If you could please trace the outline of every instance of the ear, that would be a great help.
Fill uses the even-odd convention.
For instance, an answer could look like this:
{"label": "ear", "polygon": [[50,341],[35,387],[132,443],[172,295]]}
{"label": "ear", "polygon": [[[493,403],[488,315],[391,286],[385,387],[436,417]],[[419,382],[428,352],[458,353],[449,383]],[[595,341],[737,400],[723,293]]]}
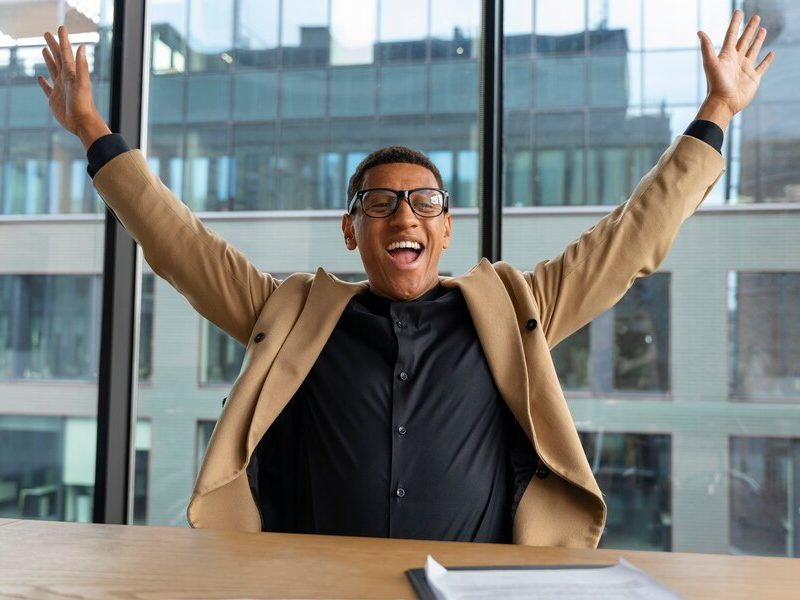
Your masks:
{"label": "ear", "polygon": [[443,225],[444,229],[443,242],[443,248],[448,248],[450,244],[451,226],[452,220],[452,216],[450,212],[444,213],[444,220]]}
{"label": "ear", "polygon": [[344,214],[342,218],[342,231],[346,248],[351,251],[356,249],[357,246],[355,234],[355,229],[353,220],[350,214]]}

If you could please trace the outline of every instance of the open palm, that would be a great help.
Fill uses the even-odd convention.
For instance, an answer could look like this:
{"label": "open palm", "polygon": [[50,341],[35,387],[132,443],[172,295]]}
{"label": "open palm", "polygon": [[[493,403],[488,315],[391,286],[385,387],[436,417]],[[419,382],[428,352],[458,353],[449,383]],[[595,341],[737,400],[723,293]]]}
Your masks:
{"label": "open palm", "polygon": [[109,131],[94,105],[91,90],[91,84],[85,48],[82,44],[74,56],[66,29],[62,25],[58,30],[58,40],[48,31],[44,36],[48,46],[42,50],[50,77],[50,83],[42,75],[36,79],[48,99],[49,107],[54,117],[63,128],[80,137],[86,147],[92,140]]}
{"label": "open palm", "polygon": [[710,37],[703,32],[699,32],[704,70],[706,74],[709,95],[724,103],[730,110],[732,115],[739,112],[751,102],[759,86],[761,78],[773,61],[775,56],[773,52],[769,52],[756,67],[755,62],[766,36],[766,29],[759,26],[760,18],[756,15],[750,18],[738,41],[736,37],[744,15],[737,9],[730,22],[720,53],[716,55]]}

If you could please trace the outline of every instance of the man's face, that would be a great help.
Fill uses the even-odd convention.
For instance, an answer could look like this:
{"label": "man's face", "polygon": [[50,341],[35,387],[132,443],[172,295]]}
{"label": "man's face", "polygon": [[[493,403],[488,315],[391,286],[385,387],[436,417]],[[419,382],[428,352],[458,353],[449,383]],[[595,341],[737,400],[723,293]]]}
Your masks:
{"label": "man's face", "polygon": [[[372,291],[377,294],[392,299],[412,300],[418,297],[438,284],[438,265],[442,250],[448,246],[450,241],[451,215],[447,212],[432,218],[418,217],[403,199],[392,216],[384,218],[372,218],[363,214],[358,203],[352,215],[343,215],[342,226],[346,247],[351,250],[358,248]],[[432,172],[420,165],[401,163],[390,163],[376,166],[368,170],[361,189],[380,188],[403,190],[439,186]],[[392,244],[405,241],[418,242],[421,246],[421,252],[409,249],[388,249]]]}

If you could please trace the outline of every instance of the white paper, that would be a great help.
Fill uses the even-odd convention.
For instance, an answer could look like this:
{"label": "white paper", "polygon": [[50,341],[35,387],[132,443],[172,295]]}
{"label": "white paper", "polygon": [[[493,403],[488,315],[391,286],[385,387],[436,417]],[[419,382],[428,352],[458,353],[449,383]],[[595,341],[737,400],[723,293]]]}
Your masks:
{"label": "white paper", "polygon": [[644,573],[623,559],[613,566],[597,568],[579,568],[508,570],[485,569],[475,570],[448,570],[428,555],[425,566],[425,575],[429,585],[440,600],[483,599],[523,599],[595,600],[599,598],[606,600],[677,600],[678,596],[651,579]]}

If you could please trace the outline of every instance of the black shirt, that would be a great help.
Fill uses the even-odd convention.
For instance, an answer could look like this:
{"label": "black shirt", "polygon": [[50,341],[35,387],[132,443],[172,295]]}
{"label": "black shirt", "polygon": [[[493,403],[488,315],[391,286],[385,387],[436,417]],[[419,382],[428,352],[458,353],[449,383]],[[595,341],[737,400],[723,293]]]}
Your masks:
{"label": "black shirt", "polygon": [[295,532],[466,541],[510,542],[515,488],[524,489],[537,464],[533,450],[496,389],[461,291],[436,288],[414,302],[391,301],[368,292],[351,300],[303,385],[261,441],[255,453],[258,475],[257,485],[264,529]]}

